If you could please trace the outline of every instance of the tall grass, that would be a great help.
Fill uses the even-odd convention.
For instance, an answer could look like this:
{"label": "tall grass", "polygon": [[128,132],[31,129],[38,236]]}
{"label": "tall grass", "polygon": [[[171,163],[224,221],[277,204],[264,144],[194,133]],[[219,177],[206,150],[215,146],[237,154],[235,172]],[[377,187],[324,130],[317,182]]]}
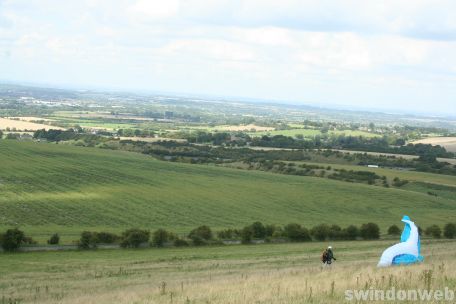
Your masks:
{"label": "tall grass", "polygon": [[344,302],[344,292],[348,289],[377,289],[386,290],[392,287],[399,289],[456,289],[456,262],[453,258],[456,252],[456,242],[442,241],[423,242],[423,253],[426,259],[423,264],[410,266],[379,269],[375,266],[383,249],[390,245],[387,241],[373,242],[338,242],[332,244],[338,259],[331,267],[321,267],[319,260],[320,251],[326,244],[319,243],[305,244],[234,246],[218,248],[200,248],[80,252],[38,253],[7,255],[0,255],[0,298],[18,300],[22,303],[229,303],[339,303]]}

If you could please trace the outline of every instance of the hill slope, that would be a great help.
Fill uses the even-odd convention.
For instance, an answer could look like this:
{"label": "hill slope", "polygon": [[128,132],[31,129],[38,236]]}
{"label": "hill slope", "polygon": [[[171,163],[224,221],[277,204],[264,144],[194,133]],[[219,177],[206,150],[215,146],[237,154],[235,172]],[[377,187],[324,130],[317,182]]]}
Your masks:
{"label": "hill slope", "polygon": [[319,178],[290,176],[197,165],[190,165],[158,161],[144,155],[134,153],[40,143],[0,140],[0,227],[22,226],[36,234],[51,231],[74,233],[94,227],[115,230],[136,226],[154,229],[160,227],[170,228],[176,231],[186,231],[198,225],[205,224],[215,228],[236,227],[258,220],[268,223],[282,224],[296,222],[309,226],[325,222],[343,225],[364,223],[370,221],[386,226],[398,222],[403,213],[407,213],[423,225],[453,220],[456,209],[456,201],[415,192],[328,180]]}

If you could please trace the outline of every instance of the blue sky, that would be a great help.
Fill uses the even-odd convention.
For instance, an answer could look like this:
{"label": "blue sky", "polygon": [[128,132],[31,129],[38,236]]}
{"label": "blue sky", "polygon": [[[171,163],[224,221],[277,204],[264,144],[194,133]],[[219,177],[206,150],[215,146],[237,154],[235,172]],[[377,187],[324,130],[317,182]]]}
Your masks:
{"label": "blue sky", "polygon": [[388,0],[332,1],[280,0],[162,0],[76,0],[55,1],[45,0],[0,0],[0,80],[77,87],[125,89],[227,96],[243,96],[252,98],[282,100],[314,105],[335,105],[429,113],[456,115],[456,1]]}

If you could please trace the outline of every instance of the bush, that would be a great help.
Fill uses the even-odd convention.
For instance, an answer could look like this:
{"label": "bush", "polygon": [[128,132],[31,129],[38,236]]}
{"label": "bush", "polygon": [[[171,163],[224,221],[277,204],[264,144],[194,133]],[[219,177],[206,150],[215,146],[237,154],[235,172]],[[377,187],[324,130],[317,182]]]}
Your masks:
{"label": "bush", "polygon": [[400,228],[396,225],[393,225],[388,228],[388,235],[399,235],[401,232]]}
{"label": "bush", "polygon": [[81,236],[79,241],[78,244],[79,249],[87,250],[90,249],[95,249],[96,247],[96,233],[91,232],[87,231],[85,231],[81,233]]}
{"label": "bush", "polygon": [[212,239],[213,236],[212,233],[211,229],[207,226],[204,225],[192,230],[189,234],[188,237],[193,240],[195,238],[199,238],[207,241]]}
{"label": "bush", "polygon": [[24,244],[33,245],[37,244],[37,241],[33,240],[33,238],[32,237],[28,237],[26,236],[23,241]]}
{"label": "bush", "polygon": [[59,234],[55,233],[56,234],[53,234],[47,242],[48,244],[53,245],[58,245],[60,241],[60,237]]}
{"label": "bush", "polygon": [[346,238],[344,231],[342,230],[340,226],[336,225],[331,225],[333,226],[329,227],[329,231],[328,235],[329,239],[334,240],[342,240]]}
{"label": "bush", "polygon": [[265,236],[268,237],[272,237],[275,233],[275,232],[280,230],[280,227],[278,227],[274,225],[266,225],[265,228]]}
{"label": "bush", "polygon": [[294,223],[290,224],[288,224],[284,229],[284,235],[290,239],[290,240],[295,242],[304,241],[311,241],[311,237],[309,231],[305,228],[298,224]]}
{"label": "bush", "polygon": [[135,228],[131,229],[130,229],[123,232],[121,238],[121,247],[126,248],[137,248],[143,243],[145,243],[149,241],[150,236],[150,232],[147,230],[143,230]]}
{"label": "bush", "polygon": [[456,225],[452,223],[449,223],[445,225],[444,230],[444,236],[447,238],[452,239],[456,237]]}
{"label": "bush", "polygon": [[253,237],[254,233],[253,232],[252,226],[247,226],[243,228],[241,232],[241,240],[242,244],[247,244],[251,243],[251,241]]}
{"label": "bush", "polygon": [[174,241],[174,246],[178,247],[182,247],[189,246],[189,243],[185,240],[180,238],[176,238]]}
{"label": "bush", "polygon": [[261,239],[265,238],[266,234],[266,230],[264,225],[260,222],[256,222],[251,225],[251,226],[253,234],[253,238]]}
{"label": "bush", "polygon": [[196,246],[202,246],[207,245],[207,241],[199,236],[197,235],[192,235],[190,238],[192,242],[193,245]]}
{"label": "bush", "polygon": [[2,248],[6,251],[9,252],[17,251],[22,244],[26,241],[26,238],[24,232],[16,228],[14,229],[8,229],[5,233],[0,236],[0,240]]}
{"label": "bush", "polygon": [[152,242],[153,246],[159,247],[163,247],[166,242],[168,242],[169,237],[169,233],[166,230],[162,229],[158,229],[153,233],[153,237]]}
{"label": "bush", "polygon": [[360,235],[358,227],[354,226],[355,225],[351,225],[344,229],[345,235],[348,240],[354,240]]}
{"label": "bush", "polygon": [[329,237],[330,229],[328,225],[324,224],[319,224],[321,225],[316,226],[311,229],[311,234],[315,239],[319,241],[323,241],[327,239]]}
{"label": "bush", "polygon": [[433,225],[426,228],[425,233],[428,236],[432,236],[434,238],[441,238],[442,231],[440,227],[437,225]]}
{"label": "bush", "polygon": [[112,244],[117,242],[120,238],[119,236],[113,233],[107,232],[98,232],[100,233],[96,233],[96,243],[108,244]]}
{"label": "bush", "polygon": [[407,180],[401,180],[397,177],[395,177],[393,181],[393,186],[397,187],[401,187],[405,185],[410,182]]}
{"label": "bush", "polygon": [[374,223],[368,223],[362,225],[360,230],[360,234],[363,239],[370,240],[375,239],[379,239],[380,235],[380,230],[378,225]]}
{"label": "bush", "polygon": [[235,239],[240,237],[241,233],[242,232],[237,229],[227,229],[217,232],[217,237],[220,239]]}

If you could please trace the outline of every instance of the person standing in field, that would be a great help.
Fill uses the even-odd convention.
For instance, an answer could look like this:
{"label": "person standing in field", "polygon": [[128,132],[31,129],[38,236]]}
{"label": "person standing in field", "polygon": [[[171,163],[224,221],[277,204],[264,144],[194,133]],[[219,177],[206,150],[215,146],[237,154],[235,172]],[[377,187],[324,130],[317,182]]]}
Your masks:
{"label": "person standing in field", "polygon": [[328,248],[324,250],[323,254],[322,255],[321,259],[323,263],[323,264],[327,265],[331,265],[333,259],[335,262],[336,258],[335,258],[332,250],[332,246],[328,246]]}

